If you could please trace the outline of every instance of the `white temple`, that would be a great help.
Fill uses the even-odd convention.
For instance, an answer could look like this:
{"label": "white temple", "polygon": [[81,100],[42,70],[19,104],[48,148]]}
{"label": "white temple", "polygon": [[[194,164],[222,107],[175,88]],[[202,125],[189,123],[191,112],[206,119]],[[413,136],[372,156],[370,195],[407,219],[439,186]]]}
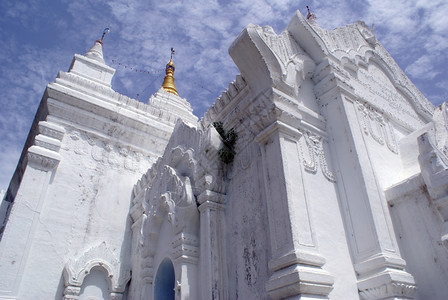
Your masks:
{"label": "white temple", "polygon": [[363,22],[328,31],[318,27],[310,14],[306,19],[297,11],[286,29],[278,36],[269,26],[247,25],[228,50],[240,73],[198,122],[187,100],[178,96],[174,83],[174,64],[170,60],[162,88],[145,104],[119,94],[110,87],[115,70],[104,63],[101,39],[84,55],[75,55],[69,72],[60,72],[55,81],[47,86],[14,175],[0,208],[0,299],[337,299],[448,299],[448,111],[446,103],[436,108],[419,92]]}

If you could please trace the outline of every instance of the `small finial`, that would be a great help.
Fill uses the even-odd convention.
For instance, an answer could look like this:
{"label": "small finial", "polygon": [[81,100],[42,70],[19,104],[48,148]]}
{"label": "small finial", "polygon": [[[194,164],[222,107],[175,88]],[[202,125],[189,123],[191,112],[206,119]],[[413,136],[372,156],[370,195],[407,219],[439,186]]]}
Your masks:
{"label": "small finial", "polygon": [[172,60],[175,53],[175,52],[174,48],[171,48],[171,58],[170,59]]}
{"label": "small finial", "polygon": [[315,14],[311,12],[309,6],[306,6],[308,12],[307,15],[306,19],[310,22],[310,23],[315,24],[316,18]]}
{"label": "small finial", "polygon": [[104,38],[106,34],[110,32],[110,28],[106,27],[108,28],[105,28],[100,39],[97,41],[100,42],[102,45],[103,41],[103,37]]}

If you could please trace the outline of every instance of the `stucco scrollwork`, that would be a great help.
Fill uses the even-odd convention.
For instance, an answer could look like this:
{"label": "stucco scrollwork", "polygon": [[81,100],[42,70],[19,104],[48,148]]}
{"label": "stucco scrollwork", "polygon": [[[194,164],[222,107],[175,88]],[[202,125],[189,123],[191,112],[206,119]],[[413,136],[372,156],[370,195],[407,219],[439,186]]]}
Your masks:
{"label": "stucco scrollwork", "polygon": [[305,170],[311,173],[316,173],[318,169],[318,162],[320,166],[323,174],[325,178],[332,182],[336,182],[336,178],[332,172],[329,168],[325,154],[324,147],[324,141],[322,137],[311,133],[307,130],[303,135],[304,141],[299,142],[301,152],[302,160],[303,165]]}
{"label": "stucco scrollwork", "polygon": [[171,166],[165,166],[163,176],[167,181],[167,192],[161,193],[161,201],[165,211],[167,212],[168,219],[172,225],[175,235],[186,229],[191,229],[187,231],[193,230],[193,228],[186,228],[191,226],[190,220],[195,225],[197,225],[195,221],[197,214],[197,208],[190,178],[186,176],[179,175]]}

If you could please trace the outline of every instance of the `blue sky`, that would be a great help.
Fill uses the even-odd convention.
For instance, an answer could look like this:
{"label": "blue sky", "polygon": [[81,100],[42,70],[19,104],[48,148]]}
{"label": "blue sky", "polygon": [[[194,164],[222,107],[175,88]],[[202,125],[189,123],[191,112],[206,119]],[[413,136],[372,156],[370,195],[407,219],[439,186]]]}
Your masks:
{"label": "blue sky", "polygon": [[[105,37],[103,50],[106,63],[117,70],[112,83],[113,89],[132,98],[138,97],[144,103],[160,86],[163,80],[163,69],[169,59],[171,46],[175,48],[176,86],[180,95],[190,101],[196,115],[200,117],[235,77],[238,71],[228,54],[228,47],[247,24],[271,25],[278,34],[284,29],[297,9],[306,15],[306,5],[310,6],[317,17],[318,24],[326,30],[363,20],[369,25],[375,24],[375,34],[414,83],[433,104],[437,105],[448,99],[448,0],[396,0],[296,1],[288,0],[270,1],[262,0],[218,1],[204,0],[152,1],[148,0],[87,0],[61,1],[39,0],[30,1],[2,0],[0,4],[0,107],[2,114],[0,121],[0,189],[6,189],[16,165],[35,113],[47,83],[53,81],[59,70],[67,71],[75,53],[84,54],[101,35],[104,27],[110,27],[110,33]],[[147,72],[134,72],[141,69]]]}

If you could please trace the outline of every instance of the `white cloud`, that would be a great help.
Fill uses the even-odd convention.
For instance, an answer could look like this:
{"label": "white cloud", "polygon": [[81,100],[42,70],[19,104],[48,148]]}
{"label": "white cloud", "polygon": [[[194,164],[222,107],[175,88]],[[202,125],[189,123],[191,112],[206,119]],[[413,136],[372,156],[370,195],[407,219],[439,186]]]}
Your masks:
{"label": "white cloud", "polygon": [[435,71],[433,66],[434,62],[435,61],[433,56],[425,55],[423,56],[422,56],[413,63],[406,68],[405,71],[410,75],[415,78],[420,79],[432,79],[441,72]]}

